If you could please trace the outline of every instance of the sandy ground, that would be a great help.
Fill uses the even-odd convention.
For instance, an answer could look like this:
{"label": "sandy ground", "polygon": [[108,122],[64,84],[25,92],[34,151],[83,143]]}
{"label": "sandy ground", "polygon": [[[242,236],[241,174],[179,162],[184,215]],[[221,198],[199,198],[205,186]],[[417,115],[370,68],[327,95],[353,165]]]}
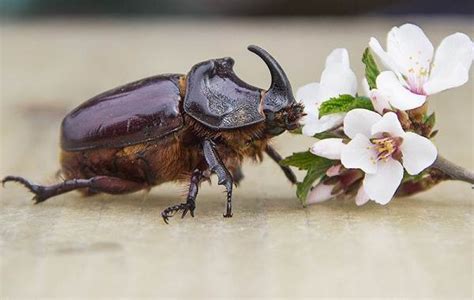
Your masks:
{"label": "sandy ground", "polygon": [[[36,206],[31,205],[29,194],[19,187],[10,185],[0,191],[1,298],[64,297],[94,298],[105,297],[248,297],[375,296],[471,298],[473,294],[473,193],[470,186],[462,183],[446,182],[426,193],[411,198],[397,199],[385,207],[371,203],[359,209],[351,200],[337,200],[303,209],[295,198],[294,191],[274,163],[267,159],[262,165],[245,164],[246,179],[234,194],[234,218],[223,219],[224,195],[221,187],[204,185],[199,196],[195,218],[173,219],[168,227],[161,221],[160,212],[168,206],[181,201],[184,188],[170,184],[153,189],[150,194],[139,193],[122,196],[103,195],[85,199],[74,192]],[[348,47],[355,72],[362,75],[361,54],[371,35],[383,40],[388,29],[405,21],[400,19],[296,20],[267,20],[120,22],[90,20],[69,22],[65,20],[21,24],[3,23],[1,35],[1,175],[19,174],[43,183],[51,183],[58,168],[58,129],[62,116],[85,99],[115,86],[154,74],[174,72],[186,73],[194,63],[213,57],[232,56],[236,61],[236,70],[241,78],[256,86],[267,87],[270,76],[264,64],[245,47],[252,43],[266,47],[284,66],[294,87],[319,79],[326,55],[335,47]],[[436,110],[440,132],[436,140],[440,153],[458,163],[473,168],[473,80],[468,85],[432,97],[432,109]],[[473,37],[472,21],[460,19],[412,19],[423,27],[436,46],[445,35],[462,30]],[[311,139],[285,134],[275,140],[275,145],[285,155],[304,149],[313,143]]]}

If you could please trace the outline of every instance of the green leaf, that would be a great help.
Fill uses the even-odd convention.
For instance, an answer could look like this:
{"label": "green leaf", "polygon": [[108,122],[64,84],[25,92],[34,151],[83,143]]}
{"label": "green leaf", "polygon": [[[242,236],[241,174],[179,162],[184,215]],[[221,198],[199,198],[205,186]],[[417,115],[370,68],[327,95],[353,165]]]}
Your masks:
{"label": "green leaf", "polygon": [[280,160],[280,165],[287,166],[291,166],[299,168],[301,170],[308,170],[315,164],[317,164],[318,160],[319,157],[315,155],[308,151],[304,151],[306,152],[301,152],[293,153],[291,156],[287,157],[281,161]]}
{"label": "green leaf", "polygon": [[330,131],[325,131],[327,132],[316,133],[318,134],[313,135],[313,137],[318,139],[320,140],[330,138],[341,138],[341,136],[335,133]]}
{"label": "green leaf", "polygon": [[301,170],[307,170],[307,174],[304,178],[303,182],[299,182],[297,185],[297,189],[296,194],[299,199],[303,205],[305,205],[306,197],[311,187],[315,181],[319,179],[324,175],[328,168],[333,165],[333,161],[322,157],[317,156],[313,154],[308,151],[304,152],[294,153],[280,162],[280,165],[297,167]]}
{"label": "green leaf", "polygon": [[331,98],[321,104],[319,111],[319,117],[331,114],[338,113],[347,112],[353,109],[357,108],[361,108],[370,110],[374,110],[372,103],[370,99],[366,97],[355,97],[351,95],[340,95],[339,97]]}
{"label": "green leaf", "polygon": [[369,85],[370,89],[372,89],[376,88],[376,79],[380,72],[369,48],[366,48],[364,52],[362,57],[362,61],[365,65],[365,76]]}
{"label": "green leaf", "polygon": [[316,156],[318,160],[316,164],[313,164],[311,168],[308,171],[303,181],[297,184],[297,189],[296,194],[302,204],[306,206],[306,199],[307,195],[311,188],[314,182],[319,179],[324,175],[328,168],[332,166],[333,162],[331,160]]}
{"label": "green leaf", "polygon": [[420,173],[415,175],[411,175],[409,174],[405,171],[404,173],[402,182],[406,182],[411,181],[416,182],[422,179],[424,175],[424,172],[420,172]]}
{"label": "green leaf", "polygon": [[430,128],[430,129],[434,127],[436,120],[435,114],[434,112],[428,116],[424,121],[424,124]]}
{"label": "green leaf", "polygon": [[429,139],[432,139],[433,138],[438,134],[439,130],[435,130],[432,132],[431,133],[429,136]]}

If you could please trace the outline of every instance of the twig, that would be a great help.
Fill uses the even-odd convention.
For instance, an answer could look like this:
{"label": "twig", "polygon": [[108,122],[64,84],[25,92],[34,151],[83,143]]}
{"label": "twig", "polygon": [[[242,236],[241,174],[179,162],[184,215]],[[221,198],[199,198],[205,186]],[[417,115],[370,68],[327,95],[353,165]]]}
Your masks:
{"label": "twig", "polygon": [[470,171],[449,161],[443,157],[438,155],[436,160],[431,167],[432,168],[440,170],[452,180],[457,180],[467,182],[474,185],[474,172]]}

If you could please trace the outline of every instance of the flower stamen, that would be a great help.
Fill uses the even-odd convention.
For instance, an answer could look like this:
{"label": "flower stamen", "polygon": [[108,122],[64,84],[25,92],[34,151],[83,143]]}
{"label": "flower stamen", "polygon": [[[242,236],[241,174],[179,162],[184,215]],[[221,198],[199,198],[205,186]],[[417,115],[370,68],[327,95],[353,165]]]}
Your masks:
{"label": "flower stamen", "polygon": [[398,152],[399,152],[399,148],[402,143],[403,139],[400,137],[382,137],[384,138],[373,139],[372,142],[374,144],[374,148],[377,152],[377,160],[386,160],[394,154]]}

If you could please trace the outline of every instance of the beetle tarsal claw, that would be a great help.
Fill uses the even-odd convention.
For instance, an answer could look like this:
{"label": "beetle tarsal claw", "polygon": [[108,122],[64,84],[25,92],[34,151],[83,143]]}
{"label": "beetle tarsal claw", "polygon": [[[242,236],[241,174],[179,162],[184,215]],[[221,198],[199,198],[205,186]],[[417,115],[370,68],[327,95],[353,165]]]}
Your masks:
{"label": "beetle tarsal claw", "polygon": [[161,214],[163,221],[167,224],[168,224],[169,218],[173,217],[177,212],[182,211],[183,211],[181,217],[182,218],[184,218],[188,212],[189,211],[191,216],[194,217],[194,212],[195,206],[194,202],[189,202],[183,203],[176,205],[171,206],[165,209]]}
{"label": "beetle tarsal claw", "polygon": [[12,176],[8,176],[4,178],[3,178],[1,182],[2,182],[2,186],[4,187],[6,182],[16,182],[26,187],[30,192],[34,194],[33,200],[35,205],[47,199],[44,194],[45,190],[43,186],[38,185],[32,183],[26,179],[22,177]]}
{"label": "beetle tarsal claw", "polygon": [[194,217],[194,207],[187,206],[183,211],[181,218],[184,218],[188,212],[189,210],[191,217]]}
{"label": "beetle tarsal claw", "polygon": [[163,211],[161,214],[161,215],[163,219],[163,220],[166,224],[170,224],[168,223],[169,217],[165,215],[164,215]]}

